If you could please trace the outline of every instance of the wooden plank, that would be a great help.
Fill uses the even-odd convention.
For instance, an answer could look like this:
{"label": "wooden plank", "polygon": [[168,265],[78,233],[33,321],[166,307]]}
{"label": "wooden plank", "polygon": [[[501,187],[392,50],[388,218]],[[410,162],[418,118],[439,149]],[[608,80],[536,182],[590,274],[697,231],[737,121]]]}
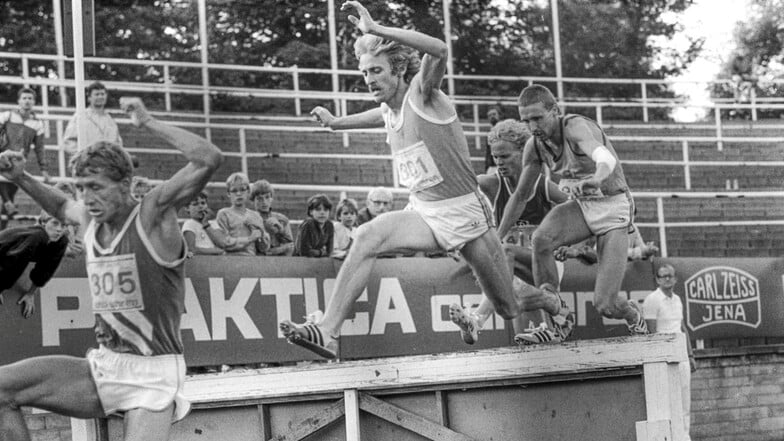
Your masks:
{"label": "wooden plank", "polygon": [[337,420],[344,415],[344,400],[341,399],[336,402],[297,424],[290,432],[270,438],[270,441],[299,441],[307,437]]}
{"label": "wooden plank", "polygon": [[262,403],[257,405],[259,416],[259,424],[261,436],[261,440],[269,440],[272,436],[270,421],[269,405]]}
{"label": "wooden plank", "polygon": [[673,441],[672,432],[669,420],[657,420],[655,421],[642,421],[636,422],[636,441]]}
{"label": "wooden plank", "polygon": [[655,362],[644,364],[643,369],[647,418],[648,421],[669,420],[673,439],[679,441],[685,439],[683,420],[683,413],[681,397],[680,378],[678,363]]}
{"label": "wooden plank", "polygon": [[361,441],[360,429],[359,400],[357,389],[349,389],[344,392],[345,412],[346,436],[346,441]]}
{"label": "wooden plank", "polygon": [[218,376],[194,376],[187,379],[184,394],[195,404],[226,400],[261,399],[331,393],[341,394],[345,389],[374,390],[449,384],[462,384],[481,381],[507,380],[589,372],[638,366],[652,362],[677,362],[686,360],[681,334],[656,334],[647,336],[575,341],[553,346],[508,347],[476,351],[319,364],[293,368],[270,368],[248,373],[229,374]]}
{"label": "wooden plank", "polygon": [[445,427],[399,407],[385,402],[374,397],[366,393],[359,394],[359,407],[363,410],[387,421],[434,441],[475,441],[474,439]]}
{"label": "wooden plank", "polygon": [[436,390],[435,395],[436,406],[439,416],[441,426],[442,425],[445,427],[449,427],[449,416],[447,398],[447,392],[442,390]]}
{"label": "wooden plank", "polygon": [[98,433],[96,429],[96,424],[100,420],[71,418],[71,434],[73,441],[98,441]]}

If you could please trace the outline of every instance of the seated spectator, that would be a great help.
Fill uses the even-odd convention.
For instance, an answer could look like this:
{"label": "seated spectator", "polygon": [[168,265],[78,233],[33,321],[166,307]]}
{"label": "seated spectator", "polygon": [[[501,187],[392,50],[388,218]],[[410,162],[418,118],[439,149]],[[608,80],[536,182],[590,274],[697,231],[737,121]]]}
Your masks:
{"label": "seated spectator", "polygon": [[[65,225],[67,235],[69,240],[65,254],[66,257],[73,258],[80,256],[84,250],[83,244],[81,238],[82,234],[81,225],[69,223]],[[74,200],[78,199],[76,188],[72,183],[63,181],[56,184],[54,187],[64,193],[70,198]]]}
{"label": "seated spectator", "polygon": [[[0,232],[0,304],[3,304],[3,293],[7,291],[19,293],[19,297],[16,303],[22,306],[22,314],[28,319],[34,312],[35,303],[34,296],[51,279],[59,265],[66,251],[68,239],[65,235],[63,226],[59,220],[42,211],[37,225],[22,227],[10,228]],[[25,280],[25,275],[30,278]]]}
{"label": "seated spectator", "polygon": [[329,257],[333,251],[334,227],[332,223],[329,219],[332,206],[331,202],[327,196],[323,194],[318,194],[308,199],[307,212],[308,218],[300,225],[296,241],[294,255],[308,257]]}
{"label": "seated spectator", "polygon": [[265,228],[270,237],[270,245],[268,250],[258,253],[270,256],[289,256],[293,254],[294,248],[293,236],[288,218],[281,213],[272,211],[272,203],[274,200],[274,191],[271,184],[266,180],[262,179],[254,183],[251,188],[250,198],[254,203],[255,208],[263,219]]}
{"label": "seated spectator", "polygon": [[145,195],[155,187],[155,186],[148,178],[140,176],[133,176],[132,178],[130,191],[133,199],[137,201],[141,201]]}
{"label": "seated spectator", "polygon": [[182,229],[183,236],[188,246],[188,257],[195,255],[220,255],[224,254],[224,250],[215,245],[206,230],[216,227],[210,223],[211,211],[207,204],[207,195],[203,190],[190,202],[187,208],[189,217],[183,224]]}
{"label": "seated spectator", "polygon": [[357,226],[361,225],[386,212],[391,211],[393,202],[393,194],[389,189],[382,187],[378,187],[369,191],[366,202],[366,206],[360,210],[357,215]]}
{"label": "seated spectator", "polygon": [[345,258],[353,241],[353,236],[356,226],[356,219],[358,210],[356,201],[350,198],[341,200],[338,204],[336,210],[334,226],[334,230],[333,251],[331,255],[334,258],[341,259]]}
{"label": "seated spectator", "polygon": [[227,255],[257,256],[257,249],[268,250],[270,241],[269,235],[265,231],[264,222],[259,213],[246,207],[250,192],[250,184],[246,175],[240,172],[229,175],[226,184],[231,206],[220,209],[216,219],[219,226],[232,241],[225,240],[216,242],[216,236],[209,236],[217,245],[225,250]]}

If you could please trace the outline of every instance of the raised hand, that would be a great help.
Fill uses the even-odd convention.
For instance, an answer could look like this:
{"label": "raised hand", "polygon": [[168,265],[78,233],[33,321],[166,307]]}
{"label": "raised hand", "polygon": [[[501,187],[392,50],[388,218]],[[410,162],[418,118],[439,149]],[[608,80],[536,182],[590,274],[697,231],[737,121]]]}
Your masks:
{"label": "raised hand", "polygon": [[0,174],[7,179],[13,181],[14,179],[22,177],[24,175],[26,159],[21,152],[10,150],[0,153]]}
{"label": "raised hand", "polygon": [[327,109],[320,106],[318,106],[311,110],[310,115],[323,127],[330,127],[331,122],[335,119],[334,115]]}
{"label": "raised hand", "polygon": [[357,1],[346,1],[341,6],[341,11],[347,10],[350,8],[354,8],[359,16],[359,17],[351,15],[348,16],[348,20],[358,28],[363,34],[372,31],[377,24],[372,18],[366,8],[362,4]]}
{"label": "raised hand", "polygon": [[152,118],[140,98],[136,97],[121,97],[119,102],[121,109],[131,117],[132,122],[136,127],[140,127],[150,121]]}

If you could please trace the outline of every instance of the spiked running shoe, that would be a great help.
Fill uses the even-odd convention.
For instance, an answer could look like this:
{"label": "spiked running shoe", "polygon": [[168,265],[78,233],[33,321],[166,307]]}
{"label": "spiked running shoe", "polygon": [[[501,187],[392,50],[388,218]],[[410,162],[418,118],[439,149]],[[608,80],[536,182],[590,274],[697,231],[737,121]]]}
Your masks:
{"label": "spiked running shoe", "polygon": [[562,343],[565,339],[560,333],[558,329],[550,329],[544,322],[535,328],[531,328],[527,329],[522,333],[515,335],[514,340],[518,345],[551,344]]}
{"label": "spiked running shoe", "polygon": [[631,336],[638,335],[644,335],[648,334],[647,324],[646,323],[639,303],[633,300],[629,300],[629,306],[633,309],[638,312],[638,317],[637,321],[633,324],[627,323],[627,327],[629,332]]}
{"label": "spiked running shoe", "polygon": [[465,343],[471,345],[478,341],[479,326],[475,317],[469,313],[467,308],[464,308],[457,304],[451,304],[449,310],[450,320],[460,328],[461,337]]}

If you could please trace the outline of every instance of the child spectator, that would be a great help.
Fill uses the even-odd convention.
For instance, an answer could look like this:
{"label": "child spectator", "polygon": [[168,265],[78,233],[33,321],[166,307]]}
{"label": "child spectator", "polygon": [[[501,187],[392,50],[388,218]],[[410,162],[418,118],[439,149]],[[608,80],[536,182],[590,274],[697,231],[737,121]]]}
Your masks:
{"label": "child spectator", "polygon": [[[51,279],[64,255],[67,247],[68,239],[63,233],[65,231],[61,222],[42,210],[38,225],[23,227],[10,228],[0,232],[0,305],[5,291],[20,293],[17,304],[22,305],[24,318],[29,318],[34,312],[34,295]],[[29,277],[29,281],[24,279],[26,273]],[[27,265],[34,263],[29,270]]]}
{"label": "child spectator", "polygon": [[195,255],[220,255],[225,254],[223,250],[215,245],[206,230],[214,228],[210,223],[211,212],[207,204],[207,194],[203,190],[187,206],[189,217],[183,224],[182,229],[183,236],[188,246],[188,257]]}
{"label": "child spectator", "polygon": [[295,255],[309,257],[329,257],[333,251],[334,227],[332,223],[329,219],[332,206],[331,202],[327,196],[323,194],[319,194],[309,197],[307,209],[308,218],[299,227],[295,248]]}
{"label": "child spectator", "polygon": [[289,256],[293,254],[294,248],[294,243],[291,229],[288,218],[281,213],[272,211],[272,203],[274,199],[274,191],[271,184],[266,180],[262,179],[254,183],[251,188],[250,198],[254,203],[255,208],[259,213],[263,219],[265,228],[270,237],[270,247],[263,254],[270,256]]}
{"label": "child spectator", "polygon": [[[231,206],[223,208],[217,214],[217,222],[220,228],[231,238],[236,239],[235,244],[227,241],[218,244],[229,255],[256,256],[257,248],[266,251],[269,247],[270,239],[264,228],[264,222],[259,213],[246,207],[250,191],[250,184],[247,176],[238,172],[229,176],[226,183]],[[211,237],[215,242],[215,237]]]}
{"label": "child spectator", "polygon": [[334,222],[334,235],[333,244],[334,248],[331,257],[344,260],[353,241],[353,236],[356,225],[356,221],[358,209],[356,201],[350,198],[341,200],[336,207],[336,222]]}

